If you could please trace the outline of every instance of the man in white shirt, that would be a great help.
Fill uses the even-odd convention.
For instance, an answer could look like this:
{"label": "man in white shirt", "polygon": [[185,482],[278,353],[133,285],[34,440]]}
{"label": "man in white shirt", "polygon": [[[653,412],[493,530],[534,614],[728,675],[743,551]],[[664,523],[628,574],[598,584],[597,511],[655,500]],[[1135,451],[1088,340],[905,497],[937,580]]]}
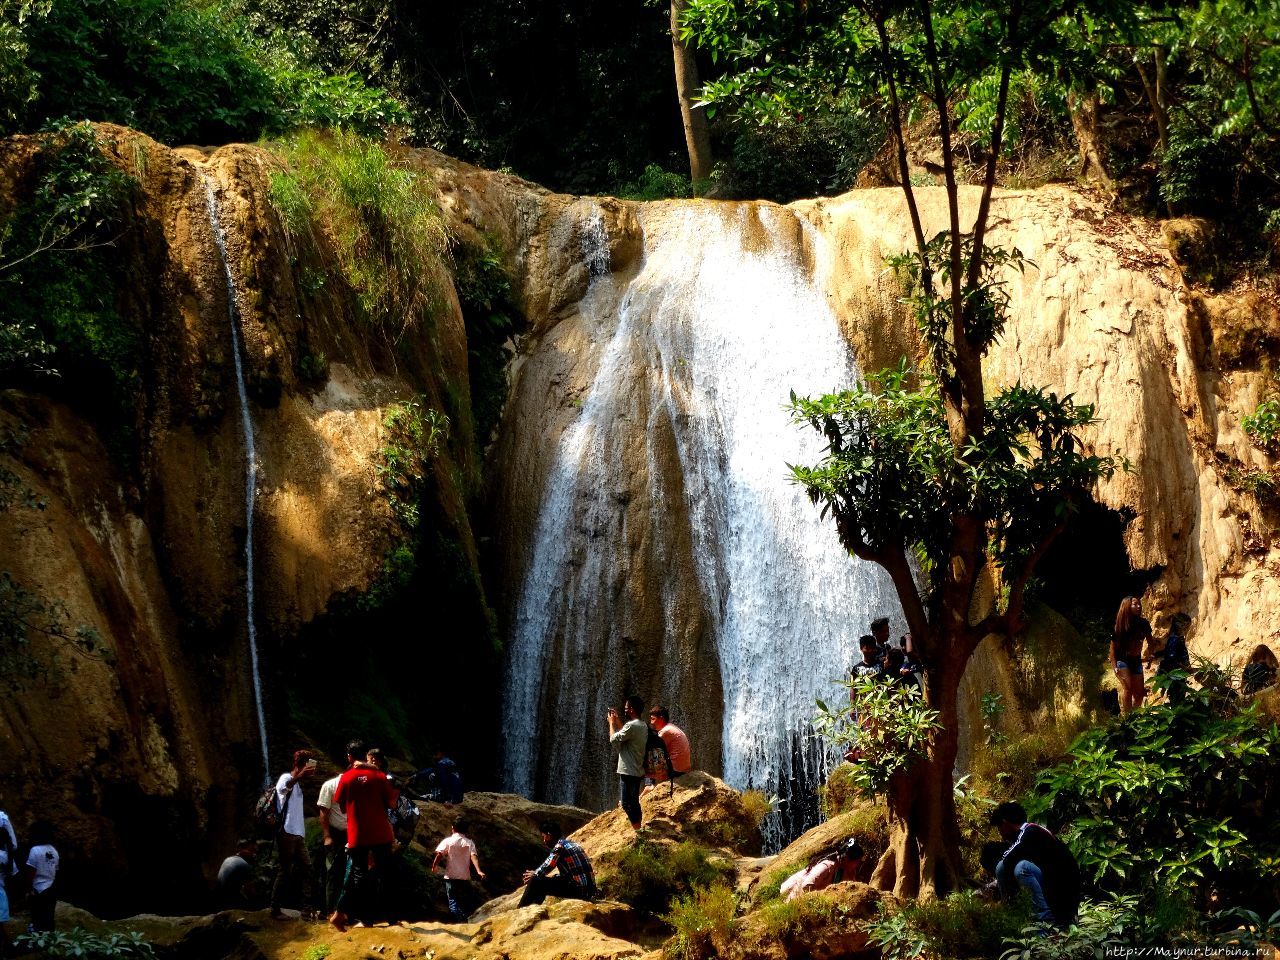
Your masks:
{"label": "man in white shirt", "polygon": [[48,822],[39,822],[33,825],[31,832],[32,845],[26,861],[26,875],[32,891],[28,899],[31,927],[35,932],[54,931],[57,896],[54,885],[60,861],[59,854],[52,844],[53,838],[53,828]]}
{"label": "man in white shirt", "polygon": [[4,829],[8,833],[12,849],[16,850],[18,845],[15,831],[9,818],[5,812],[0,809],[0,829]]}
{"label": "man in white shirt", "polygon": [[456,818],[452,824],[453,832],[437,846],[432,866],[433,871],[444,864],[444,882],[448,906],[453,922],[465,922],[474,901],[471,873],[473,866],[477,877],[484,880],[486,876],[480,867],[474,842],[467,836],[468,824],[464,818]]}
{"label": "man in white shirt", "polygon": [[[325,896],[326,900],[326,914],[336,910],[337,899],[341,893],[347,865],[347,818],[343,810],[334,803],[334,795],[342,775],[341,772],[322,785],[317,803],[319,811],[319,821],[323,837],[326,872]],[[367,749],[363,741],[353,740],[346,747],[348,769],[367,755]]]}
{"label": "man in white shirt", "polygon": [[305,826],[301,782],[314,774],[316,762],[309,751],[299,750],[294,753],[292,770],[281,775],[276,785],[277,805],[283,815],[280,829],[277,834],[278,868],[271,895],[270,914],[273,919],[283,919],[285,915],[280,908],[281,901],[288,887],[299,881],[302,889],[302,910],[304,917],[315,916],[311,863],[305,844]]}

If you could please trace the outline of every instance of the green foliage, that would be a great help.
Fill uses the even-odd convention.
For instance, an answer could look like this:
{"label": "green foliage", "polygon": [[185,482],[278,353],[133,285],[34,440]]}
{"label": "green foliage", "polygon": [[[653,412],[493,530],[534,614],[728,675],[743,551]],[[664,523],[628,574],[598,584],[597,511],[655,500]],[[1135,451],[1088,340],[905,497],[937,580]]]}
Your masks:
{"label": "green foliage", "polygon": [[911,547],[935,583],[947,551],[952,520],[958,512],[979,518],[989,532],[989,551],[1000,567],[1018,566],[1034,556],[1037,545],[1075,511],[1099,478],[1109,477],[1124,464],[1120,457],[1086,454],[1077,432],[1094,421],[1093,408],[1041,388],[1014,385],[987,399],[987,430],[957,457],[949,435],[938,380],[922,375],[916,388],[905,361],[896,369],[887,369],[851,390],[814,399],[792,396],[792,414],[796,423],[808,423],[828,440],[828,454],[816,467],[791,466],[792,475],[835,520],[842,543],[858,555],[888,555],[901,544]]}
{"label": "green foliage", "polygon": [[332,954],[332,948],[326,944],[314,944],[306,949],[302,955],[302,960],[325,960]]}
{"label": "green foliage", "polygon": [[653,201],[676,198],[687,198],[693,196],[693,188],[688,176],[680,173],[666,170],[658,164],[648,164],[637,180],[620,184],[613,192],[620,198],[639,201]]}
{"label": "green foliage", "polygon": [[33,684],[56,686],[84,660],[99,662],[110,659],[110,652],[95,629],[87,625],[70,626],[65,605],[26,588],[16,581],[8,571],[0,571],[0,676],[13,693]]}
{"label": "green foliage", "polygon": [[674,936],[663,948],[664,956],[673,960],[707,960],[724,955],[733,942],[737,926],[735,919],[737,903],[733,888],[718,883],[697,889],[689,895],[677,898],[662,919],[674,929]]}
{"label": "green foliage", "polygon": [[938,712],[927,706],[916,685],[902,686],[884,682],[874,677],[858,676],[843,682],[850,690],[855,719],[849,706],[828,707],[821,699],[817,702],[818,712],[813,722],[815,732],[837,747],[841,753],[856,751],[860,757],[852,766],[851,781],[862,794],[869,796],[885,792],[892,776],[904,770],[924,755],[930,736],[940,728]]}
{"label": "green foliage", "polygon": [[357,134],[340,131],[329,133],[304,132],[276,145],[285,166],[271,176],[271,199],[295,248],[317,254],[321,263],[335,263],[357,306],[358,318],[390,346],[414,328],[430,325],[433,310],[440,306],[446,278],[447,238],[441,215],[432,198],[429,180],[403,159],[398,159],[384,146]]}
{"label": "green foliage", "polygon": [[1218,945],[1235,947],[1260,952],[1264,945],[1274,945],[1280,938],[1280,910],[1276,910],[1269,917],[1265,917],[1254,911],[1239,907],[1234,907],[1214,914],[1212,920],[1216,925],[1229,923],[1229,927],[1220,931],[1215,939]]}
{"label": "green foliage", "polygon": [[[137,185],[103,154],[104,145],[89,124],[69,124],[41,135],[39,151],[32,166],[30,193],[0,221],[0,295],[6,303],[6,317],[0,321],[0,382],[37,383],[83,401],[91,415],[120,431],[131,427],[140,384],[141,333],[122,318],[116,306],[118,273],[110,250],[126,228],[128,209]],[[62,385],[49,382],[50,374],[62,374]]]}
{"label": "green foliage", "polygon": [[307,125],[341,126],[375,135],[406,118],[402,105],[347,71],[327,74],[298,59],[287,47],[256,40],[228,4],[217,0],[41,0],[7,0],[0,9],[0,79],[8,83],[0,114],[12,124],[33,128],[53,117],[74,116],[131,125],[167,142],[196,141],[215,142],[281,132]]}
{"label": "green foliage", "polygon": [[514,354],[512,340],[523,328],[523,319],[518,312],[498,241],[492,237],[484,237],[482,246],[474,247],[463,246],[454,250],[454,280],[467,331],[471,405],[476,440],[481,449],[487,446],[499,422],[508,392],[508,365]]}
{"label": "green foliage", "polygon": [[726,157],[715,166],[716,195],[725,198],[765,199],[783,203],[852,189],[858,173],[885,140],[884,118],[871,110],[864,109],[851,97],[841,96],[827,108],[813,115],[780,118],[777,123],[765,125],[736,120],[728,131],[729,148]]}
{"label": "green foliage", "polygon": [[1125,945],[1150,945],[1132,937],[1139,924],[1138,899],[1131,897],[1118,897],[1110,901],[1100,903],[1082,902],[1077,923],[1052,936],[1045,936],[1044,927],[1038,924],[1026,927],[1021,936],[1011,939],[1000,960],[1093,960]]}
{"label": "green foliage", "polygon": [[689,897],[699,890],[733,883],[735,873],[733,866],[710,850],[688,841],[675,845],[656,844],[640,840],[620,853],[603,858],[598,865],[602,891],[608,898],[628,904],[637,910],[655,916],[665,914],[679,896]]}
{"label": "green foliage", "polygon": [[821,892],[802,893],[789,901],[776,898],[766,903],[761,910],[761,917],[765,931],[771,936],[780,940],[799,939],[814,928],[828,923],[841,917],[843,911],[835,902]]}
{"label": "green foliage", "polygon": [[376,473],[386,493],[393,513],[407,535],[416,531],[420,521],[419,503],[421,486],[426,477],[429,464],[443,443],[447,442],[450,426],[448,417],[427,406],[424,398],[412,401],[399,401],[389,405],[381,421],[385,439],[377,454]]}
{"label": "green foliage", "polygon": [[983,898],[977,891],[967,891],[930,901],[907,901],[893,908],[881,904],[877,918],[862,922],[871,942],[880,947],[884,956],[898,960],[952,960],[994,956],[1005,940],[1018,934],[1026,924],[1030,913],[1025,902],[1018,900],[1011,904],[999,903]]}
{"label": "green foliage", "polygon": [[1007,706],[1004,702],[1003,697],[1000,693],[990,693],[982,695],[980,707],[987,747],[1005,743],[1009,739],[1000,729],[1001,719],[1007,710]]}
{"label": "green foliage", "polygon": [[1181,704],[1166,704],[1133,712],[1112,726],[1085,732],[1072,746],[1065,762],[1041,774],[1027,804],[1030,816],[1070,826],[1064,835],[1086,877],[1106,891],[1147,895],[1154,886],[1176,886],[1195,890],[1202,906],[1215,897],[1246,904],[1260,894],[1259,882],[1274,885],[1280,876],[1280,836],[1274,828],[1280,805],[1275,786],[1280,758],[1280,728],[1262,717],[1253,705],[1242,710],[1213,677],[1201,673],[1202,689],[1190,691]]}
{"label": "green foliage", "polygon": [[1280,439],[1280,397],[1270,397],[1259,404],[1252,414],[1244,416],[1242,424],[1244,431],[1257,445],[1266,449],[1274,449]]}
{"label": "green foliage", "polygon": [[56,931],[28,933],[17,938],[15,945],[21,949],[37,952],[40,956],[49,960],[149,960],[156,956],[153,946],[136,931],[95,935],[78,926],[68,931]]}

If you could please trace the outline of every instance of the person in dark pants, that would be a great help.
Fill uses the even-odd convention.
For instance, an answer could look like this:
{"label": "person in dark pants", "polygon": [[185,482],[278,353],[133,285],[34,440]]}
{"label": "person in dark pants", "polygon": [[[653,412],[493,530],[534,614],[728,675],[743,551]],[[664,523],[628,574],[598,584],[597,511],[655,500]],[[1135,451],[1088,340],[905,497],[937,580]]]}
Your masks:
{"label": "person in dark pants", "polygon": [[[323,842],[326,871],[324,889],[326,909],[330,912],[336,910],[347,868],[347,818],[343,812],[334,802],[334,794],[343,775],[339,774],[322,785],[317,803]],[[363,741],[353,740],[346,746],[347,770],[366,756],[367,751]]]}
{"label": "person in dark pants", "polygon": [[382,918],[383,910],[376,893],[379,879],[384,873],[390,861],[394,835],[387,813],[395,804],[397,796],[386,776],[374,763],[375,751],[369,751],[367,763],[354,766],[343,774],[335,791],[334,803],[346,814],[348,865],[342,890],[329,922],[340,931],[345,931],[349,919],[354,918],[361,924],[370,925]]}
{"label": "person in dark pants", "polygon": [[[595,899],[597,891],[593,868],[586,853],[579,844],[564,837],[560,825],[554,821],[545,821],[540,826],[542,843],[551,850],[543,863],[533,870],[525,871],[523,875],[526,888],[519,905],[524,906],[541,903],[549,896],[590,901]],[[552,869],[558,872],[551,876]]]}
{"label": "person in dark pants", "polygon": [[643,701],[637,696],[629,696],[624,703],[625,724],[620,720],[617,710],[610,708],[607,715],[610,743],[618,757],[616,769],[620,779],[621,805],[633,828],[638,831],[642,828],[642,813],[639,799],[644,777],[644,756],[648,733],[648,729],[642,717],[644,709]]}
{"label": "person in dark pants", "polygon": [[487,876],[480,867],[476,845],[468,836],[469,826],[465,818],[458,817],[453,821],[451,834],[436,847],[432,867],[433,871],[442,867],[447,904],[453,922],[464,922],[474,906],[475,896],[471,878],[473,869],[477,877],[482,880]]}
{"label": "person in dark pants", "polygon": [[32,844],[27,856],[25,875],[31,891],[28,900],[31,929],[36,932],[54,931],[57,894],[55,882],[60,862],[59,854],[53,845],[54,833],[52,825],[45,821],[40,821],[31,826],[30,837]]}
{"label": "person in dark pants", "polygon": [[305,825],[302,781],[312,776],[318,764],[309,750],[299,750],[294,752],[291,770],[281,775],[276,784],[277,807],[282,817],[281,826],[277,834],[278,866],[270,897],[270,914],[273,919],[285,919],[281,904],[290,887],[301,886],[303,918],[311,918],[314,910],[314,895],[311,860],[305,844]]}
{"label": "person in dark pants", "polygon": [[1063,929],[1076,921],[1079,906],[1081,882],[1078,865],[1073,855],[1063,842],[1042,826],[1027,822],[1025,809],[1019,803],[1007,802],[997,806],[990,815],[990,822],[999,832],[1003,841],[1007,846],[994,871],[1001,891],[1006,894],[1014,893],[1019,885],[1030,894],[1037,919],[1044,923]]}

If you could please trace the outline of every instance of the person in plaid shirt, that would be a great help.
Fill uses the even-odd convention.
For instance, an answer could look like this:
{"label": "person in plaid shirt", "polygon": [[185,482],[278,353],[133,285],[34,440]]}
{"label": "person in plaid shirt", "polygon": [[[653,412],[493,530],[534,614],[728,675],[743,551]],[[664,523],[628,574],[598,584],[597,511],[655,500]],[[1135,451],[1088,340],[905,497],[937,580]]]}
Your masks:
{"label": "person in plaid shirt", "polygon": [[[594,872],[587,854],[579,844],[563,837],[561,826],[554,821],[545,821],[540,826],[542,841],[551,851],[540,866],[523,874],[524,881],[527,885],[519,905],[541,904],[547,896],[587,900],[594,900],[597,892]],[[551,871],[558,868],[557,875],[550,876]]]}

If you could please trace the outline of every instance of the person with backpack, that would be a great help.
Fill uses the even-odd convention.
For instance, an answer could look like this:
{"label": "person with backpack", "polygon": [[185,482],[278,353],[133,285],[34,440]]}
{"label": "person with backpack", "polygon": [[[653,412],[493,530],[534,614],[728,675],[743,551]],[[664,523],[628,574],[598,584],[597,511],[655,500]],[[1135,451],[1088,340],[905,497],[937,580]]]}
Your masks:
{"label": "person with backpack", "polygon": [[[523,872],[523,881],[527,886],[518,906],[522,907],[543,902],[547,896],[593,901],[597,895],[595,875],[589,857],[580,844],[564,837],[562,829],[556,821],[543,821],[539,828],[543,844],[550,850],[549,855],[537,868]],[[555,875],[550,874],[553,869],[557,871]]]}
{"label": "person with backpack", "polygon": [[628,696],[624,703],[625,725],[620,719],[617,709],[609,708],[607,715],[610,743],[618,758],[616,768],[620,783],[621,805],[635,831],[642,830],[642,813],[639,798],[645,772],[645,753],[649,729],[641,717],[644,708],[643,701],[637,696]]}
{"label": "person with backpack", "polygon": [[277,870],[270,897],[270,917],[279,920],[286,917],[281,908],[281,902],[290,887],[300,886],[302,893],[302,911],[304,918],[310,919],[315,915],[311,860],[305,844],[305,827],[302,782],[314,774],[317,763],[309,750],[298,750],[294,752],[291,770],[279,776],[275,789],[280,820],[276,835],[278,859]]}
{"label": "person with backpack", "polygon": [[[326,867],[324,890],[325,909],[330,913],[335,910],[347,868],[347,818],[334,801],[334,795],[342,775],[341,771],[322,785],[317,803]],[[346,745],[347,770],[351,768],[368,754],[364,742],[355,738]]]}
{"label": "person with backpack", "polygon": [[691,750],[687,736],[682,729],[670,722],[668,709],[660,705],[650,709],[648,716],[650,730],[647,739],[645,757],[645,775],[647,783],[642,793],[647,792],[659,783],[668,782],[673,793],[673,779],[691,771]]}
{"label": "person with backpack", "polygon": [[30,919],[30,929],[34,932],[50,932],[54,930],[57,898],[56,878],[60,862],[59,853],[53,845],[54,833],[52,825],[45,821],[39,821],[31,827],[32,846],[26,859],[26,877],[31,893],[28,899]]}
{"label": "person with backpack", "polygon": [[780,895],[788,902],[806,892],[822,890],[833,884],[853,879],[863,857],[863,850],[854,838],[849,838],[841,843],[834,851],[820,855],[809,862],[805,867],[789,876],[780,887]]}
{"label": "person with backpack", "polygon": [[443,866],[443,876],[447,903],[451,919],[455,922],[465,922],[476,899],[471,879],[473,867],[476,876],[483,881],[486,876],[479,864],[476,845],[468,836],[469,826],[465,818],[457,817],[452,824],[452,833],[437,845],[432,865],[433,871]]}
{"label": "person with backpack", "polygon": [[370,751],[365,762],[355,764],[343,774],[335,791],[334,802],[346,814],[348,865],[341,893],[328,922],[341,932],[345,931],[348,922],[352,917],[360,924],[368,926],[380,919],[383,911],[377,891],[379,881],[390,861],[394,834],[387,813],[397,803],[396,791],[375,762],[380,751]]}

